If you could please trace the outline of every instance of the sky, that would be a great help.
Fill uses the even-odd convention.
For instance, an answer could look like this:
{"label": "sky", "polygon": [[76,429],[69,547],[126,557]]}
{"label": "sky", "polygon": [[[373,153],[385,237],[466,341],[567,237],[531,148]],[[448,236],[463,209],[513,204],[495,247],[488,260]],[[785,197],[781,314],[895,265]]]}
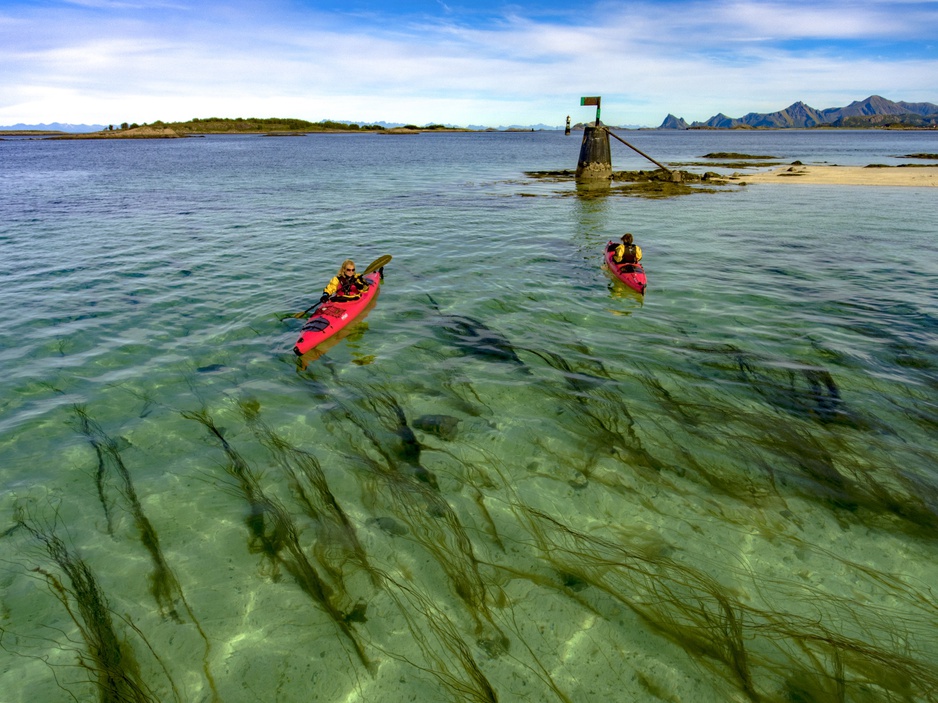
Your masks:
{"label": "sky", "polygon": [[896,101],[938,103],[938,0],[632,0],[505,2],[495,0],[0,0],[0,125],[61,123],[104,124],[167,122],[212,117],[289,117],[302,119],[466,126],[563,125],[568,114],[574,124],[595,119],[595,107],[580,107],[581,96],[600,96],[603,123],[624,126],[658,126],[669,113],[693,123],[721,113],[731,116],[780,110],[800,100],[817,109],[840,107],[875,94]]}

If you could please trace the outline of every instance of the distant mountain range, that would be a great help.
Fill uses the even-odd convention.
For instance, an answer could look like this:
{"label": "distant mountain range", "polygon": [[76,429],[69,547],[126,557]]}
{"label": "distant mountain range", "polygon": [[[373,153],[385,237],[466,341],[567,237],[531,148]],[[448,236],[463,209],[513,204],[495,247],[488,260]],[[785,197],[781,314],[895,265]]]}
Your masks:
{"label": "distant mountain range", "polygon": [[[818,110],[800,101],[783,110],[770,113],[750,113],[740,118],[732,118],[720,113],[703,122],[693,122],[689,124],[682,118],[669,114],[657,129],[692,129],[776,128],[843,127],[847,128],[896,127],[920,127],[938,129],[938,105],[926,102],[894,102],[879,96],[873,95],[861,101],[856,101],[847,106]],[[101,125],[55,123],[45,124],[0,126],[0,130],[11,131],[15,130],[50,131],[77,133],[102,131],[108,127]],[[493,128],[480,125],[470,125],[465,129],[481,131],[492,130],[557,130],[563,127],[541,124],[531,125],[512,125]],[[387,128],[404,126],[397,123],[376,122],[367,124]],[[640,125],[626,125],[619,129],[640,129]],[[579,123],[573,128],[582,129],[584,123]],[[336,123],[353,124],[343,120]]]}
{"label": "distant mountain range", "polygon": [[59,123],[27,125],[22,123],[9,126],[0,126],[0,130],[13,131],[28,131],[50,131],[76,133],[101,131],[107,128],[103,125],[94,125]]}
{"label": "distant mountain range", "polygon": [[895,102],[875,95],[861,101],[856,101],[845,107],[817,110],[800,101],[783,110],[771,113],[751,113],[739,118],[732,118],[720,113],[703,122],[686,123],[684,119],[669,114],[658,129],[703,129],[760,128],[806,128],[823,126],[832,127],[868,127],[901,126],[938,128],[938,105],[926,103]]}

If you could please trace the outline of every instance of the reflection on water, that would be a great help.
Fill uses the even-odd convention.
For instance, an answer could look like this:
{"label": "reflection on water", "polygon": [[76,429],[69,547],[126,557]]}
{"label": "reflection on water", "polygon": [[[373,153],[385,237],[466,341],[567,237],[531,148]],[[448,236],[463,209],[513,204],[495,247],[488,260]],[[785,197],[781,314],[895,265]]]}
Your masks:
{"label": "reflection on water", "polygon": [[[797,186],[670,202],[515,198],[503,180],[433,188],[425,171],[434,160],[418,152],[419,175],[401,171],[401,194],[381,178],[320,191],[316,205],[332,213],[326,224],[274,187],[283,227],[265,202],[235,243],[221,221],[193,222],[189,207],[162,213],[167,229],[146,235],[149,217],[126,216],[144,241],[102,272],[96,245],[73,248],[74,267],[14,279],[0,325],[1,396],[0,687],[6,700],[686,701],[924,701],[938,698],[936,417],[935,261],[871,218],[891,208],[915,213],[916,197],[845,189],[838,200]],[[346,251],[365,261],[376,250],[394,252],[379,306],[312,364],[290,353],[296,329],[270,311],[302,308],[322,277]],[[602,245],[627,230],[640,234],[651,285],[645,299],[602,270]],[[37,228],[56,238],[77,224],[42,211],[45,223],[9,227],[6,236],[21,254]],[[870,266],[852,248],[857,236],[876,238],[901,265]],[[317,259],[294,260],[283,251],[306,246],[311,230],[334,244]],[[258,140],[263,159],[241,143],[240,159],[277,162],[285,140]],[[934,221],[909,217],[916,247],[933,247]],[[231,169],[232,207],[242,207],[255,181]],[[149,272],[144,262],[168,240],[164,271]],[[374,142],[363,142],[362,170],[377,169]],[[124,227],[108,217],[95,225],[117,240]],[[813,230],[788,237],[809,212]],[[381,188],[383,207],[365,207]],[[416,149],[399,140],[382,149]],[[51,256],[46,239],[31,244]]]}

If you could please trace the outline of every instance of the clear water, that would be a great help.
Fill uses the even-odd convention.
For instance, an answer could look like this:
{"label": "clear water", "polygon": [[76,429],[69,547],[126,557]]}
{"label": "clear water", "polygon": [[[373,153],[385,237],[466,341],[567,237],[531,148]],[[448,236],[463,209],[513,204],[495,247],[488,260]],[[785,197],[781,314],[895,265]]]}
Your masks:
{"label": "clear water", "polygon": [[[289,701],[934,700],[938,689],[938,445],[938,193],[931,189],[766,184],[662,200],[579,196],[573,184],[529,179],[525,171],[575,168],[580,139],[553,132],[398,136],[220,137],[167,141],[103,142],[2,141],[0,147],[0,684],[3,701],[70,700]],[[833,164],[913,163],[905,154],[938,152],[938,134],[919,132],[735,132],[628,133],[624,138],[660,161],[685,164],[713,151],[730,151]],[[364,266],[386,252],[394,256],[376,306],[362,323],[318,360],[298,360],[290,351],[302,320],[282,317],[310,306],[344,257]],[[601,247],[628,229],[644,250],[649,283],[644,301],[601,269]],[[613,143],[614,168],[645,168],[641,158]]]}

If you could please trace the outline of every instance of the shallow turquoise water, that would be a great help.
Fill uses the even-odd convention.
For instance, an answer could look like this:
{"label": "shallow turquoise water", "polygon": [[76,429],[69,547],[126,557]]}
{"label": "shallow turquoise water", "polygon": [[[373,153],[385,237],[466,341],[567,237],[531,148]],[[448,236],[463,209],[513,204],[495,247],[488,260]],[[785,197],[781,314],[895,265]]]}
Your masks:
{"label": "shallow turquoise water", "polygon": [[[552,133],[387,136],[231,137],[128,143],[9,141],[0,143],[0,516],[0,688],[9,701],[91,699],[97,690],[155,700],[293,701],[502,700],[933,700],[936,689],[936,427],[938,423],[938,199],[932,189],[764,184],[663,200],[578,196],[572,183],[529,179],[524,172],[575,167],[579,139]],[[936,152],[935,134],[869,132],[635,133],[626,139],[663,162],[699,162],[706,152],[731,151],[839,164],[912,163],[903,154]],[[302,321],[280,317],[308,307],[344,257],[364,265],[386,252],[393,255],[377,305],[353,334],[308,365],[289,353]],[[628,229],[643,247],[650,286],[643,300],[612,281],[600,268],[602,245]],[[615,168],[645,167],[613,145]],[[103,658],[101,638],[124,643],[116,660]],[[124,671],[105,684],[101,667]]]}

